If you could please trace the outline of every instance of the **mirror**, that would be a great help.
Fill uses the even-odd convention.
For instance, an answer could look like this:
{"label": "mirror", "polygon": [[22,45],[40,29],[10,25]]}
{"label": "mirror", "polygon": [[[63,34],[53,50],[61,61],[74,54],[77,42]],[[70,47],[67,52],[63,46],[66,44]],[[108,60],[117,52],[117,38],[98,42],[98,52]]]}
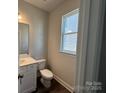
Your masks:
{"label": "mirror", "polygon": [[19,37],[19,54],[29,54],[29,25],[24,23],[18,23],[18,27]]}

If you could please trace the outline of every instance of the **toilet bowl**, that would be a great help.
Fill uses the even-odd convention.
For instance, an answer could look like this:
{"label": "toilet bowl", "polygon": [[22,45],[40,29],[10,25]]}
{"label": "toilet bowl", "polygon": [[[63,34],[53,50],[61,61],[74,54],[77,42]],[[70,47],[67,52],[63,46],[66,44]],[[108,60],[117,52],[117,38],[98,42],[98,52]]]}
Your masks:
{"label": "toilet bowl", "polygon": [[43,85],[47,88],[49,88],[51,85],[51,81],[53,78],[53,74],[50,70],[46,69],[42,69],[44,70],[40,70],[41,76],[42,76],[41,81]]}
{"label": "toilet bowl", "polygon": [[40,80],[43,85],[47,88],[49,88],[51,85],[51,81],[53,78],[53,74],[49,69],[45,69],[46,64],[46,60],[37,60],[38,64],[38,70],[40,71],[41,79]]}

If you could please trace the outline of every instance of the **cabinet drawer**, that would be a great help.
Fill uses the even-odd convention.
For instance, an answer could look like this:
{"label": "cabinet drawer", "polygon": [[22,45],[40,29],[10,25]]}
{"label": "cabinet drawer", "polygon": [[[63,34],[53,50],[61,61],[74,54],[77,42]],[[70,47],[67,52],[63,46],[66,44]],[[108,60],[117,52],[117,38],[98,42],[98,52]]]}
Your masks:
{"label": "cabinet drawer", "polygon": [[30,64],[32,65],[28,65],[20,67],[19,72],[23,72],[32,73],[36,73],[37,69],[37,65],[35,64]]}
{"label": "cabinet drawer", "polygon": [[27,66],[28,71],[36,71],[36,69],[37,69],[35,64]]}
{"label": "cabinet drawer", "polygon": [[27,68],[28,70],[32,70],[34,68],[33,65],[28,65]]}
{"label": "cabinet drawer", "polygon": [[22,72],[27,72],[28,71],[27,66],[23,66],[19,68],[19,71]]}

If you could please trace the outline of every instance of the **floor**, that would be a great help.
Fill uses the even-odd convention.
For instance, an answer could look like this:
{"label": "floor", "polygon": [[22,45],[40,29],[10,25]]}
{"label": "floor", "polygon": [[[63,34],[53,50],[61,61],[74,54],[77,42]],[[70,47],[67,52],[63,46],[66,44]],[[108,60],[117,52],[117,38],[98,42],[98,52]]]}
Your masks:
{"label": "floor", "polygon": [[53,82],[50,84],[52,84],[50,88],[46,88],[41,84],[40,79],[39,77],[37,80],[37,90],[34,92],[31,93],[72,93],[70,92],[60,84],[55,80],[54,79],[50,82]]}

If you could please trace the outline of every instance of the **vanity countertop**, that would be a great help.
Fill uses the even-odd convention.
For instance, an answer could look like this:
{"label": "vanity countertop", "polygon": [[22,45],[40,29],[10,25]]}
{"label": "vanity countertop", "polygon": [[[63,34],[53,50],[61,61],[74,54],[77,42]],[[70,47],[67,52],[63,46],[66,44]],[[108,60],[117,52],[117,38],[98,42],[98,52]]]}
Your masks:
{"label": "vanity countertop", "polygon": [[26,54],[21,54],[19,57],[19,66],[24,66],[34,64],[38,64],[38,63],[46,61],[46,59],[35,60],[35,59],[30,56]]}
{"label": "vanity countertop", "polygon": [[20,58],[19,61],[19,66],[24,66],[34,64],[38,63],[36,61],[36,60],[31,57],[27,57],[23,58]]}

